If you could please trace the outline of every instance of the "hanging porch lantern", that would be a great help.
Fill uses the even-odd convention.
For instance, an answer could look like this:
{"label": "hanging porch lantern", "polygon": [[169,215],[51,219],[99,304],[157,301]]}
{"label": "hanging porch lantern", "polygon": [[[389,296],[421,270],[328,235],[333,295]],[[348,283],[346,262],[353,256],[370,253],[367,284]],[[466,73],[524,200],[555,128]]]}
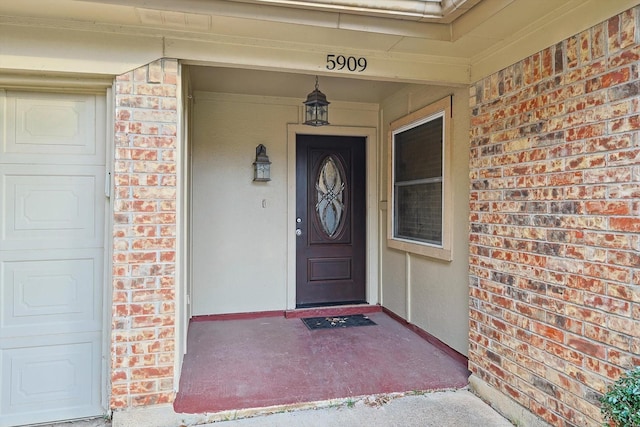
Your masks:
{"label": "hanging porch lantern", "polygon": [[328,125],[328,105],[330,104],[327,100],[326,96],[318,89],[318,77],[316,76],[315,88],[313,92],[309,93],[305,102],[305,118],[304,125],[319,126]]}

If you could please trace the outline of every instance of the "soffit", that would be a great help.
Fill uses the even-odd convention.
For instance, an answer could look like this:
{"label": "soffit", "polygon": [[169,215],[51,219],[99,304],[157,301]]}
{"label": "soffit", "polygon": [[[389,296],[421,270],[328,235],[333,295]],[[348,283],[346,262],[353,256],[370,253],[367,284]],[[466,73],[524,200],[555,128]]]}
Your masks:
{"label": "soffit", "polygon": [[[197,66],[189,66],[189,73],[192,90],[198,91],[274,97],[297,98],[302,102],[314,88],[314,76],[305,74],[219,67]],[[382,103],[385,99],[404,88],[408,90],[412,86],[401,82],[377,81],[350,79],[342,77],[322,76],[319,80],[319,88],[328,98],[331,103],[342,101],[377,104]]]}
{"label": "soffit", "polygon": [[422,22],[450,23],[473,7],[473,6],[483,0],[387,0],[365,1],[341,0],[228,0],[233,2],[275,6],[329,12],[338,12],[345,15],[351,14],[356,15],[371,16]]}

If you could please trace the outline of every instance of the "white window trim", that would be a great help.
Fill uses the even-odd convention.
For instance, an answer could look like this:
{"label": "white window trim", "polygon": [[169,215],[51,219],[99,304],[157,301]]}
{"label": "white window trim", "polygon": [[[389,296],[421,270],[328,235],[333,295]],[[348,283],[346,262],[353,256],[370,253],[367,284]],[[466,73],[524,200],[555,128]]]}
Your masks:
{"label": "white window trim", "polygon": [[[388,135],[388,196],[389,207],[387,211],[387,243],[388,247],[446,261],[452,261],[452,221],[453,215],[452,206],[451,167],[451,141],[453,128],[452,109],[452,97],[449,96],[416,111],[391,123]],[[394,237],[394,208],[395,204],[394,195],[394,154],[395,150],[394,135],[400,131],[414,127],[438,117],[443,117],[443,186],[442,244],[439,245]]]}

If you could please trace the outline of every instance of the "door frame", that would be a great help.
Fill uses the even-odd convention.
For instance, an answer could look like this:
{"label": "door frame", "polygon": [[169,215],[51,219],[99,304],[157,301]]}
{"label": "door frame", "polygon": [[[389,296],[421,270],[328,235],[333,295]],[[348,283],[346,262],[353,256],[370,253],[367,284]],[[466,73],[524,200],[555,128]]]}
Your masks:
{"label": "door frame", "polygon": [[288,310],[296,309],[296,237],[295,233],[296,225],[296,139],[298,134],[317,135],[357,136],[365,138],[366,176],[366,194],[365,198],[366,210],[366,248],[365,297],[367,302],[372,305],[379,304],[379,264],[378,259],[379,249],[378,192],[378,146],[376,128],[364,127],[332,126],[315,127],[298,124],[289,124],[287,129],[287,279],[286,306]]}

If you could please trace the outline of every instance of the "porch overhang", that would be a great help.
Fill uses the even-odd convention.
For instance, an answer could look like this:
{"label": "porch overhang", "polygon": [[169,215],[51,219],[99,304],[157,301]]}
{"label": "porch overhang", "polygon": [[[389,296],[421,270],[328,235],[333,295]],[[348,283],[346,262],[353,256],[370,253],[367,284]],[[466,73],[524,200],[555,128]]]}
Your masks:
{"label": "porch overhang", "polygon": [[[0,6],[0,32],[3,42],[0,52],[0,69],[105,74],[115,76],[163,57],[177,58],[193,64],[331,75],[364,80],[446,85],[467,85],[549,45],[584,30],[606,18],[636,5],[636,0],[605,2],[598,0],[572,0],[532,2],[526,0],[494,1],[440,2],[443,17],[431,22],[392,18],[370,8],[363,11],[328,11],[323,9],[354,3],[346,0],[327,2],[287,2],[276,5],[262,1],[188,0],[178,2],[158,0],[151,3],[140,0],[61,1],[56,8],[41,0]],[[367,70],[327,69],[327,58],[330,54],[367,58]],[[305,4],[305,8],[291,7],[293,3]],[[450,23],[444,16],[456,16]],[[444,11],[457,5],[456,11]]]}

